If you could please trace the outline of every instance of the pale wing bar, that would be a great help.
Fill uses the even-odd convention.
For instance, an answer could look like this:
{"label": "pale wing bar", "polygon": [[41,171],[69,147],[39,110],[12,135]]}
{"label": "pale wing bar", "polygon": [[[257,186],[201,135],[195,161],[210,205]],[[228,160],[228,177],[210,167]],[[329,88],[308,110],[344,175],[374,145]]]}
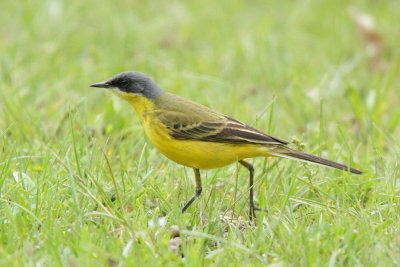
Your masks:
{"label": "pale wing bar", "polygon": [[190,124],[178,123],[171,124],[164,123],[170,131],[170,135],[174,138],[181,140],[192,140],[210,142],[244,144],[288,144],[288,142],[275,138],[236,120],[226,117],[227,121],[213,122],[198,122]]}

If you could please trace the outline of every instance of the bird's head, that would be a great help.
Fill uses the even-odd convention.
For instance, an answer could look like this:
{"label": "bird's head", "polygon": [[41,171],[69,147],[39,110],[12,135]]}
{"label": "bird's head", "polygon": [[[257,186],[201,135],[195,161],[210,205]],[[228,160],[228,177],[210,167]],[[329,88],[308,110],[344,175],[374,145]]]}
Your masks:
{"label": "bird's head", "polygon": [[132,71],[125,71],[114,76],[108,80],[103,82],[97,83],[90,85],[92,87],[99,87],[104,88],[111,89],[114,93],[123,98],[129,98],[132,96],[138,96],[145,97],[150,100],[155,98],[162,94],[163,92],[158,86],[151,78],[140,72]]}

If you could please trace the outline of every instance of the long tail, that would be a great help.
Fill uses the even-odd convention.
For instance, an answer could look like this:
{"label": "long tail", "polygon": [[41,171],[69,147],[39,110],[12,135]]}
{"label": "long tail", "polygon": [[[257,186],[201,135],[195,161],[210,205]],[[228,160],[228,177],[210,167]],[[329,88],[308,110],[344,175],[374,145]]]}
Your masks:
{"label": "long tail", "polygon": [[305,153],[295,150],[289,148],[284,146],[278,146],[273,149],[270,149],[273,151],[269,151],[272,155],[280,157],[288,158],[301,161],[310,162],[316,164],[322,165],[342,170],[349,171],[352,173],[357,174],[362,174],[362,172],[358,170],[339,163],[319,157]]}

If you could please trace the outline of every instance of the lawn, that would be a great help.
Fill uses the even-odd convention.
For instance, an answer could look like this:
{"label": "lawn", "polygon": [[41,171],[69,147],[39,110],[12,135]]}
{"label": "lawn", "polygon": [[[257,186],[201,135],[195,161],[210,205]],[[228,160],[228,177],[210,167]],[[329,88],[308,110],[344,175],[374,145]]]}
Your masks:
{"label": "lawn", "polygon": [[[400,265],[399,153],[400,149],[400,79],[399,28],[400,6],[398,0],[376,1],[227,1],[115,1],[8,0],[0,2],[0,188],[0,266],[226,266],[272,265],[277,266],[380,266]],[[268,209],[268,213],[259,211],[256,222],[250,222],[248,216],[248,171],[238,164],[214,170],[202,171],[203,193],[182,216],[180,210],[195,190],[194,171],[169,161],[154,148],[144,133],[137,116],[129,104],[102,89],[89,87],[91,83],[100,82],[124,70],[136,70],[148,74],[165,90],[194,100],[249,124],[274,136],[291,142],[293,147],[358,168],[366,172],[361,176],[286,159],[258,158],[249,160],[255,167],[255,197],[257,205]],[[170,227],[179,227],[182,246],[172,251]],[[369,29],[365,13],[375,20],[374,29]]]}

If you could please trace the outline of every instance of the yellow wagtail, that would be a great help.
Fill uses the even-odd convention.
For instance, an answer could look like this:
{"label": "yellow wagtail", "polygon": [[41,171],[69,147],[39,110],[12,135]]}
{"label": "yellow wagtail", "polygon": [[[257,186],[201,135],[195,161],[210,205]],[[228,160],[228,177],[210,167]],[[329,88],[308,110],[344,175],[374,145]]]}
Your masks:
{"label": "yellow wagtail", "polygon": [[110,89],[117,95],[130,103],[136,111],[147,135],[156,148],[168,158],[180,164],[194,169],[196,185],[195,193],[185,205],[182,210],[183,213],[202,192],[202,187],[199,169],[211,169],[225,166],[237,161],[250,171],[250,218],[254,217],[256,208],[253,199],[253,183],[254,169],[252,165],[243,159],[247,158],[275,156],[309,162],[351,172],[359,175],[363,172],[338,163],[312,155],[297,151],[286,146],[289,143],[266,134],[235,119],[217,112],[196,102],[165,92],[150,78],[143,73],[131,71],[127,71],[119,74],[106,81],[89,85],[93,87],[100,87]]}

